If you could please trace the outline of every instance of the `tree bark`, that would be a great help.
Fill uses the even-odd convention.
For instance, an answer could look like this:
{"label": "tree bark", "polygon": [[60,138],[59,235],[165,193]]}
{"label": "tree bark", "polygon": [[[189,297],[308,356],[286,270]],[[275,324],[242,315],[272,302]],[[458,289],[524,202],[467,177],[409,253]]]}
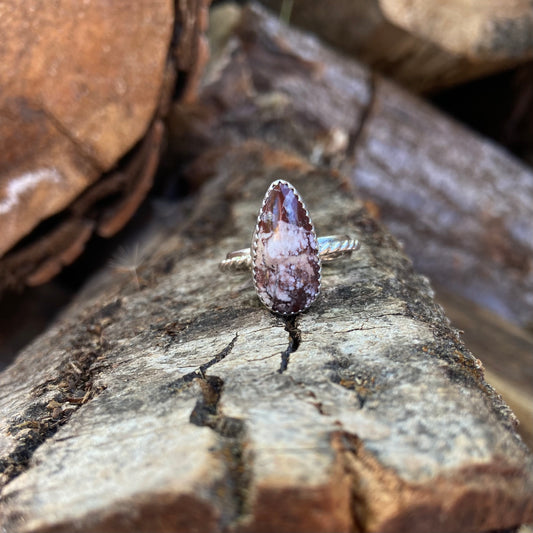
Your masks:
{"label": "tree bark", "polygon": [[[204,93],[206,100],[219,96],[209,116],[211,132],[202,131],[203,147],[189,134],[199,152],[187,169],[192,181],[211,177],[193,203],[180,206],[180,215],[150,229],[139,243],[141,260],[127,269],[107,268],[88,284],[56,324],[19,355],[15,363],[0,375],[0,463],[2,470],[0,525],[13,532],[129,531],[340,532],[347,531],[483,531],[511,527],[533,519],[533,459],[515,431],[516,418],[484,379],[482,365],[465,347],[434,300],[427,280],[416,274],[396,241],[369,216],[343,176],[296,153],[304,144],[323,151],[323,140],[300,135],[315,119],[305,113],[306,97],[297,100],[303,107],[286,107],[282,95],[249,92],[255,113],[238,98],[252,80],[234,67],[243,66],[242,42],[229,40],[232,69],[222,53]],[[248,245],[262,197],[270,182],[281,177],[293,183],[304,198],[319,235],[347,233],[363,243],[356,255],[324,267],[322,294],[308,312],[286,321],[268,312],[257,299],[248,275],[231,277],[216,268],[227,252]],[[266,54],[259,59],[276,59],[296,76],[310,70],[320,77],[332,73],[368,94],[362,69],[349,63],[325,64],[280,53],[265,36],[277,23],[258,9],[246,10],[246,29]],[[236,106],[224,105],[232,87]],[[266,80],[255,77],[255,88]]]}

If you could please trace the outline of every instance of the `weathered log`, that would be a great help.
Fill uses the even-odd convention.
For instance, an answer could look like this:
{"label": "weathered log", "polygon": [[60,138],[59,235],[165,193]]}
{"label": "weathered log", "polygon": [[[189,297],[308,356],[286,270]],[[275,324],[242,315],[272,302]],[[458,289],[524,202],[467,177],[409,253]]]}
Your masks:
{"label": "weathered log", "polygon": [[531,169],[508,154],[505,150],[482,138],[385,82],[376,83],[374,102],[353,154],[353,160],[342,167],[354,180],[364,195],[375,200],[383,219],[391,230],[405,245],[417,268],[445,287],[489,308],[524,327],[533,322],[533,204],[533,173]]}
{"label": "weathered log", "polygon": [[[143,288],[109,270],[89,285],[59,323],[26,350],[2,376],[2,525],[12,531],[176,531],[232,529],[246,531],[347,531],[359,528],[371,531],[479,531],[514,525],[532,517],[533,489],[530,458],[513,430],[514,418],[483,379],[481,365],[464,347],[434,303],[427,282],[417,276],[393,240],[380,230],[330,171],[316,169],[293,155],[251,142],[224,152],[208,153],[197,163],[215,174],[181,231],[152,235],[149,259],[137,269]],[[281,174],[296,185],[306,200],[320,234],[343,230],[358,236],[364,244],[357,257],[324,270],[324,293],[310,311],[288,326],[262,308],[249,283],[217,273],[217,263],[225,252],[247,243],[261,197],[270,180]],[[282,353],[289,356],[288,369],[280,374]]]}
{"label": "weathered log", "polygon": [[[296,153],[304,144],[323,151],[323,139],[300,136],[315,121],[311,103],[301,97],[287,108],[281,95],[254,93],[244,102],[237,91],[253,78],[236,76],[223,53],[205,90],[206,102],[220,91],[220,105],[232,86],[235,106],[219,105],[211,116],[211,127],[220,129],[189,167],[190,178],[212,177],[180,223],[148,233],[143,243],[143,261],[126,277],[108,268],[91,282],[51,329],[29,346],[0,377],[0,451],[3,487],[0,496],[0,524],[9,531],[332,531],[481,531],[514,526],[533,518],[533,459],[515,432],[515,418],[484,378],[481,363],[467,350],[434,301],[427,281],[415,273],[397,243],[368,215],[339,172],[316,165]],[[347,232],[363,243],[358,255],[323,268],[323,294],[309,310],[291,322],[272,315],[258,302],[248,278],[228,277],[216,269],[225,252],[248,245],[262,197],[269,183],[280,176],[294,183],[306,201],[319,235]],[[304,62],[264,38],[277,23],[253,7],[246,12],[247,35],[257,37],[254,60],[277,58],[287,70],[313,72],[324,79],[351,80],[366,94],[366,84],[356,82],[360,67],[341,61],[320,65],[321,56]],[[239,39],[228,43],[235,64],[250,73]],[[328,113],[327,100],[324,109],[315,103],[316,112]],[[254,77],[256,89],[267,79]]]}

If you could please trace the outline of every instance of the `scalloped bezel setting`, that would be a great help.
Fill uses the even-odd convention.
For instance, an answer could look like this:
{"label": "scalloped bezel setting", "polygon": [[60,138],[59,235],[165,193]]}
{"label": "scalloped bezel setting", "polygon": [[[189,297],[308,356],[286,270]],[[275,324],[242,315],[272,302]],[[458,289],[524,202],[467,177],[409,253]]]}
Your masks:
{"label": "scalloped bezel setting", "polygon": [[258,218],[252,242],[252,266],[255,289],[262,303],[273,312],[282,315],[294,315],[307,309],[319,296],[321,285],[321,264],[317,237],[309,214],[299,194],[291,184],[283,180],[276,180],[270,186],[266,193]]}

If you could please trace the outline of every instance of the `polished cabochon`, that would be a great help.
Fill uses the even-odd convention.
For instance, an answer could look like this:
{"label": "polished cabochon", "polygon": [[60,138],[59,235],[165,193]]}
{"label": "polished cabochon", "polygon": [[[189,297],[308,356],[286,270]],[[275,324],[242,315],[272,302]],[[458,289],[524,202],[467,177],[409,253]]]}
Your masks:
{"label": "polished cabochon", "polygon": [[291,184],[281,179],[273,182],[267,191],[260,211],[252,242],[252,267],[254,283],[258,295],[263,304],[274,312],[283,315],[292,315],[305,310],[314,302],[320,293],[321,281],[321,264],[318,241],[310,216],[299,194]]}

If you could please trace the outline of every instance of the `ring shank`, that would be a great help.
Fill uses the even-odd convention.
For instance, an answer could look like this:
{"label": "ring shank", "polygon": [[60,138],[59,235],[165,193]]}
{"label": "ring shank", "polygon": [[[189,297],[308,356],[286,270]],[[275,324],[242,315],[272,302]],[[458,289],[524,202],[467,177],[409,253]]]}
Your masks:
{"label": "ring shank", "polygon": [[[360,247],[360,242],[356,239],[352,239],[347,235],[332,235],[318,238],[319,254],[321,261],[326,262],[331,261],[346,256],[350,256],[352,252],[357,251]],[[251,252],[249,247],[228,253],[226,259],[219,264],[219,268],[223,271],[235,271],[250,270],[252,266]]]}

